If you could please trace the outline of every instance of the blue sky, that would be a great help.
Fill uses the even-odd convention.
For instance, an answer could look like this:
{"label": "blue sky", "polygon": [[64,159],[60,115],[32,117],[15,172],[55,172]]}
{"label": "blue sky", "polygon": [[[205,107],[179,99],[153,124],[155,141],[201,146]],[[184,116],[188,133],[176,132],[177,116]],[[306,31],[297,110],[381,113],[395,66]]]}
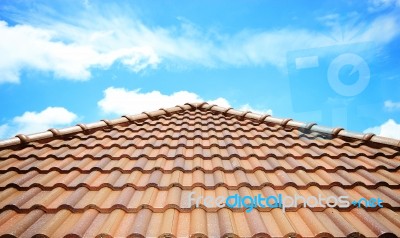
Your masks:
{"label": "blue sky", "polygon": [[360,132],[372,132],[386,136],[400,138],[400,0],[350,1],[314,1],[311,8],[309,1],[121,1],[117,4],[104,1],[66,1],[12,1],[2,0],[0,6],[0,138],[7,138],[19,133],[34,133],[53,127],[60,128],[83,122],[89,122],[168,107],[187,102],[204,101],[260,113],[271,113],[276,117],[287,118],[334,127],[338,126]]}

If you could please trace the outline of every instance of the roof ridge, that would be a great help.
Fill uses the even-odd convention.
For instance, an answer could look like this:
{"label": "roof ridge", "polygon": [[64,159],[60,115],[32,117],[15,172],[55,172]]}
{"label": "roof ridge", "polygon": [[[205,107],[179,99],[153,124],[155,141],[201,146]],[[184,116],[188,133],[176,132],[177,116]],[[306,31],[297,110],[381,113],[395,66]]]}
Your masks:
{"label": "roof ridge", "polygon": [[216,105],[211,105],[206,102],[199,103],[187,103],[168,108],[161,108],[155,111],[149,112],[142,112],[141,114],[131,115],[124,115],[119,118],[110,120],[104,119],[93,123],[83,124],[78,124],[74,126],[61,129],[57,129],[51,128],[46,131],[27,135],[19,134],[12,138],[0,140],[0,149],[10,146],[22,144],[26,144],[30,142],[46,139],[54,138],[66,135],[113,126],[124,123],[149,119],[156,118],[162,115],[172,115],[170,114],[188,110],[202,109],[215,111],[220,113],[233,115],[241,118],[245,118],[261,122],[266,122],[284,126],[282,127],[288,126],[296,128],[300,128],[300,130],[311,131],[331,135],[334,137],[338,136],[374,142],[392,146],[400,147],[400,140],[379,136],[372,133],[356,133],[347,131],[343,128],[336,128],[320,126],[315,123],[307,123],[296,121],[290,118],[280,118],[274,117],[268,114],[261,115],[250,111],[245,111],[245,112],[231,108],[227,108]]}

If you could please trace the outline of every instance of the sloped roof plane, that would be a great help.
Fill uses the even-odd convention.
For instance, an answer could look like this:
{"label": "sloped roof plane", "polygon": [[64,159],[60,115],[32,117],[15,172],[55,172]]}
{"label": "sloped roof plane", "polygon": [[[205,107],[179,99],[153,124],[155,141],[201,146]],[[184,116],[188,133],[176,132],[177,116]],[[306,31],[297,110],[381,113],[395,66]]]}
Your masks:
{"label": "sloped roof plane", "polygon": [[[31,135],[20,135],[0,142],[0,235],[10,235],[16,237],[30,237],[36,235],[51,237],[75,236],[84,237],[134,237],[322,237],[327,236],[346,237],[396,237],[400,236],[400,141],[369,134],[352,133],[340,128],[328,128],[270,116],[238,111],[204,103],[189,103],[184,105],[142,114],[61,129],[55,129]],[[231,207],[206,201],[206,197],[214,198],[234,196],[265,197],[279,196],[347,196],[352,200],[380,198],[382,207],[368,207],[363,203],[340,207],[305,206],[301,203],[294,207],[255,207],[249,212],[246,207]]]}

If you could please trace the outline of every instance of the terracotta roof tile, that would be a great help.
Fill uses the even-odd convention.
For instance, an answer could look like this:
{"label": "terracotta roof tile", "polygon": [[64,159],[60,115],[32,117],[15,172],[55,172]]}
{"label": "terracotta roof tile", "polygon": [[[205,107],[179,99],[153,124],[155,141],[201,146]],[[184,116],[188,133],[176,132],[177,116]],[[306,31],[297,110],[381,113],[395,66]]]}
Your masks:
{"label": "terracotta roof tile", "polygon": [[[0,235],[11,235],[17,237],[29,237],[36,235],[55,237],[74,235],[85,237],[105,236],[120,237],[134,236],[147,237],[257,237],[290,237],[359,236],[374,237],[384,235],[400,236],[400,141],[361,134],[283,119],[238,111],[204,104],[185,104],[185,105],[117,119],[13,138],[0,142]],[[210,204],[206,197],[231,196],[237,195],[250,197],[287,196],[348,196],[349,202],[363,199],[382,198],[382,208],[369,208],[364,205],[352,204],[346,208],[335,206],[331,208],[316,204],[310,207],[301,202],[295,207],[285,208],[258,207],[249,212],[243,207],[220,207],[215,203]]]}

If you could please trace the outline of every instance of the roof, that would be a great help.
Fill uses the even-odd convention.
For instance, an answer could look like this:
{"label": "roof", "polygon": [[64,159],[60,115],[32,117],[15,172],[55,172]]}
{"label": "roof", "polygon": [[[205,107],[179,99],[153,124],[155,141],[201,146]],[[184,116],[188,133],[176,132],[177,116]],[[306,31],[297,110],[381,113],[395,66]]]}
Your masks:
{"label": "roof", "polygon": [[[309,123],[304,123],[220,107],[203,103],[192,103],[133,116],[126,116],[113,120],[108,120],[30,135],[22,135],[0,142],[0,235],[8,234],[17,237],[30,237],[34,235],[44,235],[50,237],[73,235],[84,237],[106,236],[121,237],[132,236],[151,237],[166,236],[171,237],[206,236],[210,237],[293,236],[311,237],[318,236],[400,236],[400,141],[373,135],[352,133],[340,128],[328,128]],[[323,207],[319,205],[303,207],[303,202],[292,208],[257,207],[246,213],[246,208],[209,205],[203,198],[236,195],[244,196],[270,196],[280,194],[284,196],[347,196],[352,200],[379,198],[383,199],[382,208],[353,204],[348,207]],[[188,199],[193,193],[193,201]]]}

